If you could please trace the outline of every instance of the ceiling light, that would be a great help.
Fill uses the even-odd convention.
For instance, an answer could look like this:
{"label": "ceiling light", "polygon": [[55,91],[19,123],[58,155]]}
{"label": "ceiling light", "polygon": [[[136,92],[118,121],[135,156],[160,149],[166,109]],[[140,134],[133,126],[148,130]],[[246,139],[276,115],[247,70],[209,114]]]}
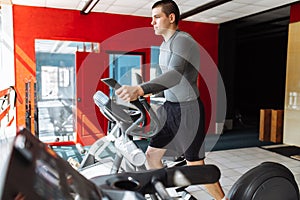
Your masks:
{"label": "ceiling light", "polygon": [[85,14],[85,15],[90,13],[91,11],[99,1],[100,0],[91,0],[87,1],[87,2],[83,8],[80,12],[81,14]]}

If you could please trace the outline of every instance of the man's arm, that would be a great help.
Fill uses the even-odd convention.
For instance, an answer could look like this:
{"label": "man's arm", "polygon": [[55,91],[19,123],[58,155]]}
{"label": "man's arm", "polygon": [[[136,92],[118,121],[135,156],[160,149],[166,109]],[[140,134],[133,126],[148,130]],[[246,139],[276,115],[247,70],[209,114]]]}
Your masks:
{"label": "man's arm", "polygon": [[156,78],[148,82],[146,82],[140,85],[144,92],[144,94],[148,94],[152,93],[155,94],[161,92],[174,86],[178,84],[180,81],[182,77],[182,74],[178,72],[179,71],[172,69],[174,70],[171,70],[162,74]]}
{"label": "man's arm", "polygon": [[150,94],[155,94],[163,91],[167,89],[171,88],[176,85],[179,84],[183,76],[185,63],[186,61],[179,56],[173,55],[170,61],[171,69],[171,70],[164,73],[150,81],[140,84],[142,85],[132,86],[124,85],[116,91],[116,93],[119,97],[125,101],[132,101],[136,99],[140,96],[142,96]]}

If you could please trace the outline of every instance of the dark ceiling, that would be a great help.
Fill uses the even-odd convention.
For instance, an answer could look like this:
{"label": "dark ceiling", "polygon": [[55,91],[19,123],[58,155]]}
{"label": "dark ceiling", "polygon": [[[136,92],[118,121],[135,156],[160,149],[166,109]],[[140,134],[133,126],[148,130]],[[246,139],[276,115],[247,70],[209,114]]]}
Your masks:
{"label": "dark ceiling", "polygon": [[266,12],[261,13],[234,21],[236,28],[238,37],[240,40],[245,39],[250,39],[258,37],[261,38],[266,37],[275,36],[279,34],[287,34],[288,27],[290,19],[290,6],[284,6],[286,7],[281,7],[276,9],[270,10]]}

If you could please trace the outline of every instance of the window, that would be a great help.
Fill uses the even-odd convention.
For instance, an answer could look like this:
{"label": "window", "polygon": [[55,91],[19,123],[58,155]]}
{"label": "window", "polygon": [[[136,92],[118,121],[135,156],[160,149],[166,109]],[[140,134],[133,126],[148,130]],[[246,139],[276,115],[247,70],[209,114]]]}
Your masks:
{"label": "window", "polygon": [[160,51],[158,46],[152,46],[151,49],[151,61],[150,76],[150,80],[156,77],[162,73],[159,65],[159,53]]}
{"label": "window", "polygon": [[2,12],[0,7],[0,74],[3,74],[3,68],[2,53],[3,39],[2,36],[3,38],[2,19]]}

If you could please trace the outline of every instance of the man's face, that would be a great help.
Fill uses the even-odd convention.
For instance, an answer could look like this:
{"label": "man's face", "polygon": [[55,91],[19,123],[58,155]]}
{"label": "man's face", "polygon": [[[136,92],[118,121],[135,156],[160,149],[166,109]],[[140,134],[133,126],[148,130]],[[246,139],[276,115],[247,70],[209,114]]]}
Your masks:
{"label": "man's face", "polygon": [[169,17],[163,12],[161,7],[157,7],[152,9],[152,19],[151,26],[152,24],[156,35],[162,35],[167,32],[167,31],[171,26],[171,21]]}

